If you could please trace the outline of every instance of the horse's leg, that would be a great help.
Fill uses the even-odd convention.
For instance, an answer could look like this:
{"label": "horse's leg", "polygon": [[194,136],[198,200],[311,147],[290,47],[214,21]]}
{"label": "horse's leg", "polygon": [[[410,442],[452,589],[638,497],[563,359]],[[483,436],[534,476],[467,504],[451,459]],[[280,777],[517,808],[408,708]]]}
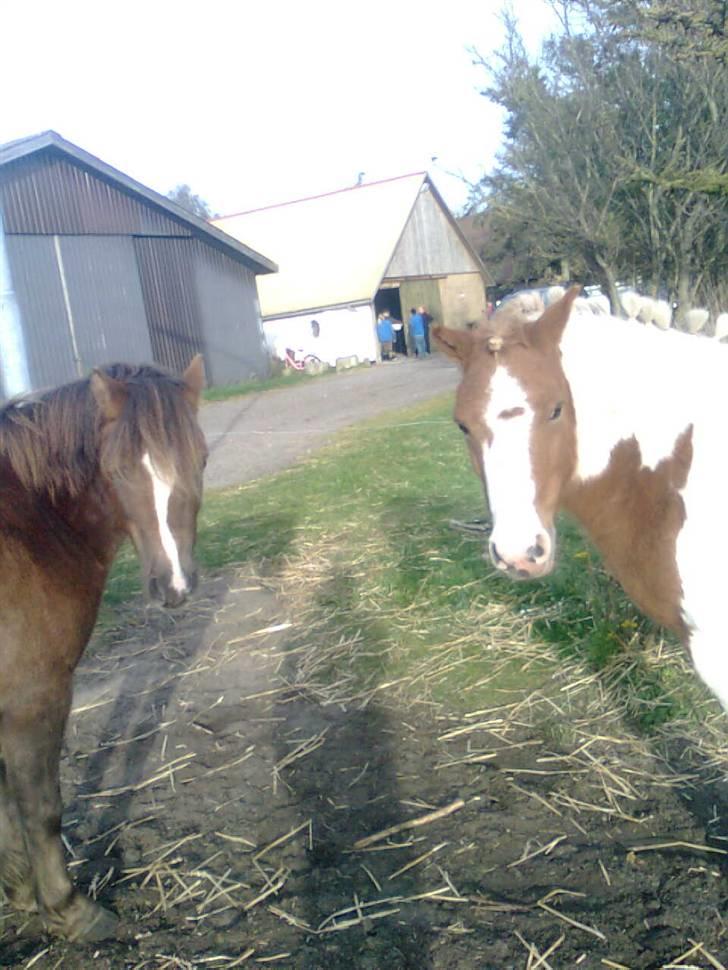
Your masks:
{"label": "horse's leg", "polygon": [[4,759],[0,749],[0,884],[6,893],[12,907],[19,910],[32,911],[37,909],[31,866],[26,852],[22,826],[16,804],[8,789]]}
{"label": "horse's leg", "polygon": [[62,738],[70,704],[70,682],[64,685],[56,683],[41,695],[35,694],[32,703],[18,704],[5,709],[0,727],[0,743],[5,756],[7,789],[17,808],[23,831],[25,846],[33,874],[36,897],[48,931],[72,940],[97,941],[114,935],[117,918],[80,893],[73,885],[66,869],[61,838],[61,805],[59,778],[59,763]]}

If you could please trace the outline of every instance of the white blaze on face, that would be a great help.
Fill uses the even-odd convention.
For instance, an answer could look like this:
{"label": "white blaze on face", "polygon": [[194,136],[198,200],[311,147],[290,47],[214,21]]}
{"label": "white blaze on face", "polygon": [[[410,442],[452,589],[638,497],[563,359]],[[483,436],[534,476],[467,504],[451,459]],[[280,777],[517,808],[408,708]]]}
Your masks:
{"label": "white blaze on face", "polygon": [[148,453],[144,453],[142,463],[149,473],[152,480],[154,504],[157,518],[161,544],[170,564],[172,575],[172,587],[178,592],[183,593],[188,591],[188,585],[181,566],[177,544],[168,523],[168,511],[172,488],[171,484],[160,475],[154,466]]}
{"label": "white blaze on face", "polygon": [[[485,419],[492,435],[490,444],[484,443],[483,456],[489,503],[495,521],[491,541],[497,548],[499,555],[510,562],[523,558],[539,536],[547,533],[536,511],[536,487],[533,475],[530,446],[531,432],[534,415],[523,386],[502,365],[495,370],[491,383],[491,394],[485,412]],[[504,417],[515,409],[521,409],[523,413]]]}

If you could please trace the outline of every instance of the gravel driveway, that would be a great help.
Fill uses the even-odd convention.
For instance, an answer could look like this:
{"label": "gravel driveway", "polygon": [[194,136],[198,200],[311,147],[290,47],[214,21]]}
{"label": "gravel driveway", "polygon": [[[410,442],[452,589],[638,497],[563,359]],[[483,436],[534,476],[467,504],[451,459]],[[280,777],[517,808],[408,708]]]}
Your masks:
{"label": "gravel driveway", "polygon": [[279,471],[325,444],[336,431],[361,420],[432,398],[455,389],[459,376],[459,369],[440,354],[423,360],[403,359],[367,368],[362,368],[281,389],[252,394],[222,402],[207,403],[200,411],[200,423],[210,446],[210,456],[205,479],[207,488],[222,488],[239,484]]}

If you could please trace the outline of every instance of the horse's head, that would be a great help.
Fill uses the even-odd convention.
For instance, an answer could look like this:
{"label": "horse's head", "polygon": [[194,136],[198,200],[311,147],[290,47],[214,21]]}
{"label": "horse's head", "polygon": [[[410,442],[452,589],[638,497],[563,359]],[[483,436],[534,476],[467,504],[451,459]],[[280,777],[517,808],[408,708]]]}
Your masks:
{"label": "horse's head", "polygon": [[456,396],[455,420],[466,438],[475,469],[485,484],[493,521],[489,550],[494,566],[516,578],[533,578],[545,575],[553,568],[555,553],[554,519],[561,495],[574,473],[576,462],[576,421],[570,390],[561,365],[560,340],[579,288],[575,286],[531,323],[526,316],[497,314],[480,329],[463,332],[434,327],[433,335],[443,350],[459,362],[464,372]]}
{"label": "horse's head", "polygon": [[202,357],[196,356],[180,379],[150,367],[133,368],[117,365],[93,372],[89,383],[100,414],[101,436],[100,467],[117,505],[121,526],[131,538],[141,561],[148,595],[168,606],[178,606],[194,588],[197,578],[193,553],[196,536],[196,523],[202,495],[202,479],[207,450],[196,416],[201,391],[204,385],[204,367]]}

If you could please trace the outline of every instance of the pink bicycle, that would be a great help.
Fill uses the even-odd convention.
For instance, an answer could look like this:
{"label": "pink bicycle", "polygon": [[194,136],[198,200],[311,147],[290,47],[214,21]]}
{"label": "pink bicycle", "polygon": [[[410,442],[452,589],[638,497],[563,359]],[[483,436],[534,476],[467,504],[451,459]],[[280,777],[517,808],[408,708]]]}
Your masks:
{"label": "pink bicycle", "polygon": [[326,365],[316,356],[312,354],[307,354],[299,359],[296,355],[296,351],[290,348],[286,348],[285,352],[284,363],[286,368],[305,372],[311,374],[317,374],[322,372]]}

